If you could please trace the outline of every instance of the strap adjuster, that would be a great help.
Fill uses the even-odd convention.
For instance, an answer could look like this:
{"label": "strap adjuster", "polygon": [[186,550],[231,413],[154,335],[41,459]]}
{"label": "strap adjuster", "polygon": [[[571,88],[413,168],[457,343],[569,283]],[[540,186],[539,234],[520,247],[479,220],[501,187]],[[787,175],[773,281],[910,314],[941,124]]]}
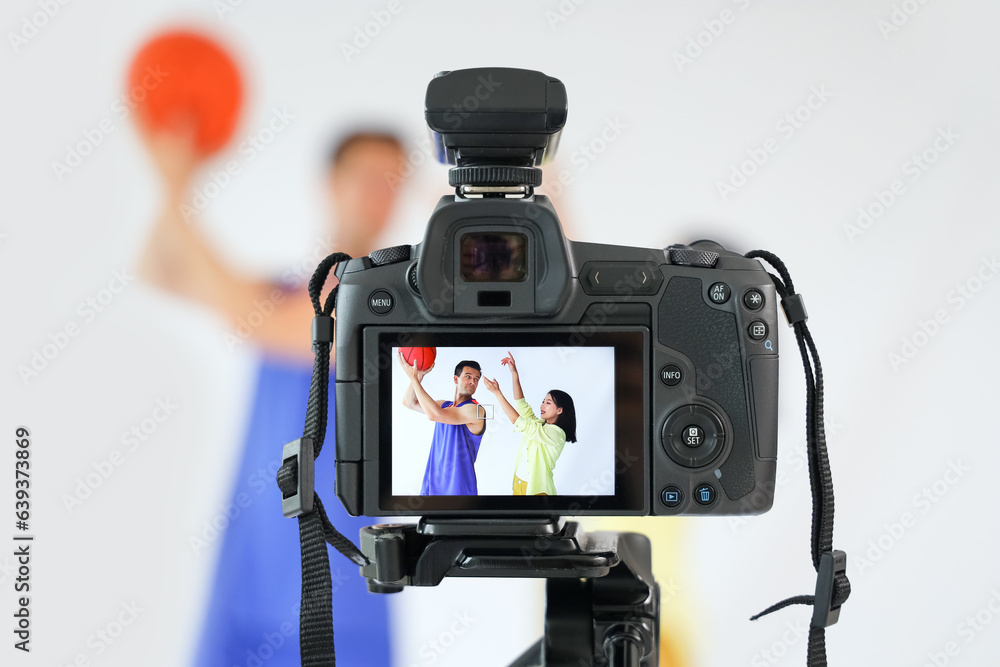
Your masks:
{"label": "strap adjuster", "polygon": [[785,297],[781,300],[781,305],[787,322],[790,327],[800,322],[806,322],[808,318],[808,314],[801,294],[792,294]]}
{"label": "strap adjuster", "polygon": [[318,315],[313,318],[312,325],[312,340],[314,353],[318,352],[320,344],[332,344],[334,340],[334,319],[327,315]]}
{"label": "strap adjuster", "polygon": [[292,518],[312,512],[314,505],[314,480],[315,458],[312,438],[302,437],[283,446],[282,465],[278,472],[278,485],[282,492],[282,511],[285,517]]}
{"label": "strap adjuster", "polygon": [[825,628],[837,623],[842,605],[850,594],[850,585],[846,576],[847,556],[845,551],[836,550],[822,554],[818,571],[814,603],[814,609],[811,625],[818,628]]}

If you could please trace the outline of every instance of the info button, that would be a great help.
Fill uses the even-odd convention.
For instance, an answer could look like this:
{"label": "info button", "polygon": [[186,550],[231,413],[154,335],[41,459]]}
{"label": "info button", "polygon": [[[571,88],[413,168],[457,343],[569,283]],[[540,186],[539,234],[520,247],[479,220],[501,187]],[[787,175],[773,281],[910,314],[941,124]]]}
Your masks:
{"label": "info button", "polygon": [[369,306],[373,313],[380,315],[388,314],[394,308],[394,298],[392,294],[385,290],[377,290],[369,295]]}
{"label": "info button", "polygon": [[660,370],[660,378],[662,383],[667,386],[675,386],[680,383],[683,378],[683,374],[681,369],[679,366],[672,364],[664,365]]}

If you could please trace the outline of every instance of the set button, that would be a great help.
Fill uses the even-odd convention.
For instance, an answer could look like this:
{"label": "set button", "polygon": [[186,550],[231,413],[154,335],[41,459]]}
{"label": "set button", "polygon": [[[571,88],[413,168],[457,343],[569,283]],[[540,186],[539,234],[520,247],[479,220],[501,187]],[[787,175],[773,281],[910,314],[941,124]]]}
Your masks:
{"label": "set button", "polygon": [[705,431],[698,426],[693,424],[686,427],[683,434],[682,439],[685,445],[692,448],[701,446],[705,441]]}

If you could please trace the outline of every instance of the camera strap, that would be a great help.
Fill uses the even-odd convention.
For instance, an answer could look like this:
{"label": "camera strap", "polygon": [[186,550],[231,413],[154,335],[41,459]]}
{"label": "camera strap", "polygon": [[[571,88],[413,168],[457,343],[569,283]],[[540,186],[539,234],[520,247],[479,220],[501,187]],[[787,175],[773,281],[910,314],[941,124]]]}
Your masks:
{"label": "camera strap", "polygon": [[[334,286],[321,308],[320,294],[332,267],[351,258],[346,253],[333,253],[321,262],[310,280],[308,290],[315,312],[312,329],[315,358],[303,437],[284,446],[282,465],[277,474],[284,516],[298,518],[301,550],[302,582],[300,613],[300,658],[302,667],[324,667],[335,664],[332,610],[332,580],[326,543],[330,544],[359,567],[370,563],[367,557],[332,525],[313,486],[315,461],[323,446],[327,423],[330,353],[334,331],[332,315],[339,286]],[[817,572],[816,593],[788,598],[753,616],[751,621],[793,604],[813,605],[814,609],[809,633],[807,667],[826,667],[825,628],[837,622],[842,605],[850,595],[850,583],[846,575],[846,553],[833,548],[834,499],[830,464],[826,444],[823,409],[823,374],[816,346],[806,325],[807,315],[802,296],[795,293],[791,278],[783,262],[770,252],[755,249],[744,256],[762,260],[772,266],[780,276],[770,274],[787,320],[794,329],[806,376],[807,448],[813,505],[811,548],[813,565]]]}
{"label": "camera strap", "polygon": [[313,348],[315,357],[303,437],[284,446],[282,465],[277,474],[277,481],[282,494],[282,507],[285,517],[298,517],[301,552],[302,582],[300,612],[300,659],[302,667],[327,667],[335,665],[332,608],[332,580],[326,543],[330,544],[359,567],[369,562],[362,552],[332,525],[314,488],[314,463],[321,451],[326,434],[331,346],[333,342],[333,319],[331,315],[336,302],[337,286],[332,289],[321,309],[320,293],[331,269],[339,262],[349,260],[350,256],[344,253],[334,253],[322,261],[310,280],[308,290],[316,316],[313,321]]}
{"label": "camera strap", "polygon": [[810,482],[813,504],[811,550],[813,565],[818,574],[814,595],[793,596],[774,605],[750,618],[754,620],[793,604],[806,604],[814,607],[808,638],[807,667],[826,667],[825,628],[838,622],[841,605],[849,598],[851,588],[846,573],[847,553],[833,549],[834,499],[832,477],[825,437],[822,369],[816,346],[806,325],[807,312],[801,295],[795,293],[791,277],[784,263],[774,253],[755,249],[744,256],[762,260],[775,269],[781,277],[768,273],[779,296],[788,323],[794,329],[806,376],[806,437]]}

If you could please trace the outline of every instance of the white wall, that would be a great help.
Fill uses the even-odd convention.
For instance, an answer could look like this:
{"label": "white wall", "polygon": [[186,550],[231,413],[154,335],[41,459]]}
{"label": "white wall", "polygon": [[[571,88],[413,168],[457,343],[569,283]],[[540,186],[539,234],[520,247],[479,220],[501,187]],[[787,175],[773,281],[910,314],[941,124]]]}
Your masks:
{"label": "white wall", "polygon": [[[135,260],[160,202],[159,185],[129,123],[122,122],[61,182],[51,167],[104,118],[121,90],[126,62],[142,41],[165,24],[194,22],[229,39],[250,72],[249,105],[239,136],[258,131],[277,107],[295,113],[295,121],[208,206],[204,229],[234,266],[263,275],[278,273],[312,255],[325,220],[317,175],[332,131],[365,116],[399,123],[417,148],[418,173],[386,244],[418,240],[434,199],[447,190],[445,170],[421,154],[423,87],[438,70],[495,64],[543,70],[566,82],[571,108],[558,162],[569,176],[560,210],[580,240],[654,246],[711,236],[741,252],[762,246],[781,255],[806,298],[825,371],[827,422],[837,498],[836,546],[848,550],[854,595],[826,639],[833,665],[925,664],[954,643],[950,665],[992,665],[1000,654],[1000,619],[986,607],[1000,585],[995,478],[999,467],[996,345],[1000,316],[998,197],[1000,8],[993,2],[728,2],[411,2],[349,63],[340,50],[387,3],[289,3],[221,2],[69,2],[17,50],[8,38],[41,10],[36,0],[10,0],[2,11],[0,150],[0,291],[4,297],[0,397],[9,471],[14,427],[26,423],[34,432],[36,650],[24,664],[67,664],[124,601],[138,600],[146,615],[100,658],[104,665],[184,664],[213,555],[192,553],[187,540],[226,498],[246,410],[253,358],[224,344],[225,328],[210,315],[132,282],[90,321],[77,308]],[[685,521],[679,561],[663,565],[683,595],[669,606],[667,629],[683,617],[693,665],[801,665],[806,642],[784,625],[809,613],[796,608],[751,625],[746,617],[779,598],[813,591],[808,552],[809,494],[803,462],[803,379],[787,334],[781,376],[779,486],[772,512],[745,522],[717,519]],[[539,630],[539,615],[507,613],[537,593],[538,586],[456,581],[439,590],[408,592],[394,600],[401,625],[399,665],[422,664],[421,645],[442,632],[453,611],[471,609],[480,621],[435,664],[470,665],[482,653],[500,661]],[[167,397],[179,405],[175,413],[71,514],[60,500]],[[37,377],[23,382],[16,370],[70,322],[81,330]],[[722,197],[717,184],[765,146],[773,150],[734,193]],[[12,618],[11,556],[2,556],[0,615]],[[882,214],[861,226],[858,209],[880,210]]]}

